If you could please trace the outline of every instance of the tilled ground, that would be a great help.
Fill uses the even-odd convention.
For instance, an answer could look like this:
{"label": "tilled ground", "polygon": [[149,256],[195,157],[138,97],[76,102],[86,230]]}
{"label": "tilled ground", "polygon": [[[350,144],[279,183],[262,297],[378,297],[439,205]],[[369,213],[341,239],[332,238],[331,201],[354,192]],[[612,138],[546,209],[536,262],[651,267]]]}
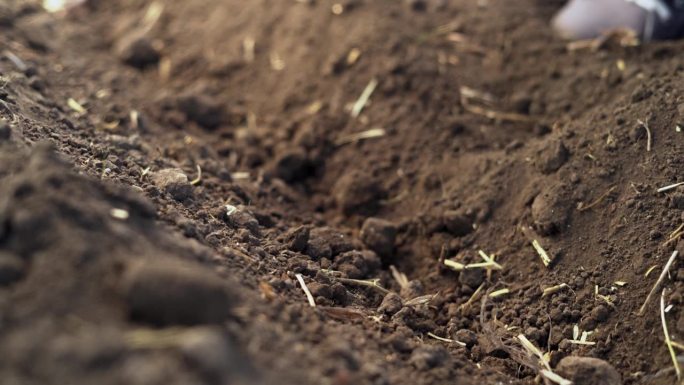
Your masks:
{"label": "tilled ground", "polygon": [[[89,1],[64,13],[47,14],[37,3],[22,0],[0,3],[0,361],[3,384],[187,384],[206,383],[419,384],[535,383],[540,360],[525,353],[520,334],[546,354],[549,367],[579,384],[617,383],[600,361],[590,362],[599,375],[583,380],[573,366],[557,364],[566,356],[601,358],[616,368],[625,384],[671,384],[677,380],[661,327],[660,302],[662,289],[671,339],[684,342],[684,264],[676,260],[642,313],[638,313],[674,250],[683,253],[684,189],[656,190],[682,181],[684,90],[681,41],[636,46],[624,33],[573,47],[553,36],[547,23],[560,1],[372,0],[318,1],[166,0]],[[547,267],[533,243],[551,260]],[[299,279],[312,294],[311,307]]]}

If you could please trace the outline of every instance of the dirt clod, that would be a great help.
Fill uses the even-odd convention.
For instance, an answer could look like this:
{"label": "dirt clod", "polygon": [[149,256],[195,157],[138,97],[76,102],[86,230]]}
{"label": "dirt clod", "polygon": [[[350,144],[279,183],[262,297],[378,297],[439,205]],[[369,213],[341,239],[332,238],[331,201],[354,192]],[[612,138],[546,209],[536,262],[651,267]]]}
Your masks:
{"label": "dirt clod", "polygon": [[358,248],[358,241],[354,241],[348,236],[336,229],[329,227],[317,227],[311,230],[311,237],[323,238],[327,242],[331,249],[332,255],[336,256],[336,255],[353,250]]}
{"label": "dirt clod", "polygon": [[18,27],[22,32],[26,40],[31,47],[39,51],[47,51],[56,49],[55,28],[55,21],[48,14],[36,13],[18,20]]}
{"label": "dirt clod", "polygon": [[360,236],[365,245],[376,253],[382,258],[387,261],[392,257],[394,249],[397,232],[396,226],[391,222],[377,218],[369,218],[365,220],[361,229]]}
{"label": "dirt clod", "polygon": [[160,260],[153,263],[145,263],[135,266],[131,266],[125,274],[122,283],[123,295],[129,308],[130,317],[135,320],[161,326],[176,325],[189,325],[208,324],[221,322],[228,318],[233,301],[225,282],[209,272],[187,263]]}
{"label": "dirt clod", "polygon": [[464,236],[470,234],[473,230],[473,224],[471,219],[467,216],[460,213],[456,211],[448,211],[443,214],[442,219],[444,225],[450,234],[454,236],[459,237]]}
{"label": "dirt clod", "polygon": [[247,229],[251,235],[258,237],[260,236],[260,225],[255,215],[244,206],[238,206],[229,216],[226,211],[226,222],[231,226],[237,229]]}
{"label": "dirt clod", "polygon": [[209,96],[202,94],[187,94],[179,97],[177,101],[178,109],[183,112],[189,121],[195,122],[205,129],[212,130],[217,128],[225,122],[227,113],[223,105]]}
{"label": "dirt clod", "polygon": [[289,149],[279,154],[275,161],[274,169],[274,173],[276,177],[280,178],[289,183],[298,181],[307,177],[309,173],[309,163],[306,152],[304,150],[297,148]]}
{"label": "dirt clod", "polygon": [[335,257],[333,267],[339,271],[344,273],[347,277],[356,279],[368,277],[381,267],[381,261],[375,252],[368,250],[362,251],[351,251],[345,252]]}
{"label": "dirt clod", "polygon": [[10,254],[0,252],[0,287],[10,285],[19,280],[24,276],[25,263],[18,257],[14,256]]}
{"label": "dirt clod", "polygon": [[486,272],[482,269],[466,269],[459,273],[458,281],[463,285],[467,286],[471,289],[475,289],[479,287],[484,281],[486,277]]}
{"label": "dirt clod", "polygon": [[116,45],[116,53],[121,61],[131,66],[142,69],[149,66],[157,64],[161,58],[161,54],[154,46],[149,38],[138,33],[132,33],[121,38]]}
{"label": "dirt clod", "polygon": [[472,332],[471,330],[465,329],[460,329],[451,334],[451,338],[455,340],[466,344],[466,347],[470,348],[477,344],[477,337],[476,333]]}
{"label": "dirt clod", "polygon": [[179,349],[185,360],[200,373],[206,379],[211,383],[223,383],[229,376],[240,377],[251,374],[252,368],[237,351],[229,339],[225,332],[217,328],[209,327],[193,328],[184,334],[179,344]]}
{"label": "dirt clod", "polygon": [[651,90],[646,86],[641,85],[637,88],[634,91],[631,96],[631,102],[634,103],[638,103],[645,100],[649,98],[653,95],[653,91]]}
{"label": "dirt clod", "polygon": [[673,209],[674,208],[681,210],[684,210],[684,193],[680,192],[675,192],[677,193],[672,194],[670,198],[670,205]]}
{"label": "dirt clod", "polygon": [[392,316],[402,308],[403,302],[400,296],[395,293],[388,293],[384,298],[381,304],[378,309],[378,312]]}
{"label": "dirt clod", "polygon": [[327,239],[324,237],[317,234],[312,234],[309,238],[305,252],[310,257],[315,260],[319,260],[323,258],[331,259],[332,255],[332,249]]}
{"label": "dirt clod", "polygon": [[293,231],[288,235],[289,239],[289,249],[293,251],[300,252],[304,252],[308,244],[310,233],[310,228],[304,226],[300,226]]}
{"label": "dirt clod", "polygon": [[379,207],[379,202],[386,194],[379,182],[370,176],[363,172],[354,172],[343,175],[334,186],[334,196],[338,206],[347,214],[354,214],[373,215]]}
{"label": "dirt clod", "polygon": [[400,295],[404,298],[409,300],[421,296],[425,294],[425,287],[423,283],[419,280],[410,280],[407,285],[401,288]]}
{"label": "dirt clod", "polygon": [[155,185],[178,201],[182,201],[192,196],[193,189],[186,174],[180,169],[165,169],[152,173],[151,179]]}
{"label": "dirt clod", "polygon": [[6,121],[2,119],[0,119],[0,141],[7,140],[11,139],[12,130],[10,124]]}
{"label": "dirt clod", "polygon": [[556,171],[566,163],[570,155],[568,150],[561,140],[549,140],[546,144],[539,157],[537,165],[538,169],[542,172],[548,174]]}
{"label": "dirt clod", "polygon": [[563,192],[563,188],[557,185],[546,186],[543,192],[536,196],[532,204],[532,215],[535,227],[542,235],[553,235],[563,231],[569,219],[570,213],[572,207],[566,196]]}
{"label": "dirt clod", "polygon": [[318,298],[321,297],[327,299],[333,299],[333,291],[331,285],[326,284],[317,282],[312,282],[307,285],[314,298]]}
{"label": "dirt clod", "polygon": [[405,0],[405,2],[410,9],[414,11],[416,11],[423,12],[427,10],[428,6],[428,1],[426,0]]}
{"label": "dirt clod", "polygon": [[443,365],[448,357],[448,352],[442,346],[431,346],[422,346],[414,350],[409,361],[411,364],[419,370],[428,370]]}
{"label": "dirt clod", "polygon": [[411,353],[414,349],[416,344],[414,340],[410,339],[413,333],[409,329],[404,326],[400,326],[402,327],[397,328],[397,331],[387,337],[385,342],[390,345],[392,349],[398,352],[403,353]]}
{"label": "dirt clod", "polygon": [[565,378],[570,380],[577,385],[622,385],[621,377],[615,368],[605,361],[597,358],[570,356],[562,359],[559,363],[556,369],[558,373]]}
{"label": "dirt clod", "polygon": [[592,317],[598,322],[605,322],[608,318],[610,314],[610,309],[608,306],[601,304],[593,309],[591,313]]}

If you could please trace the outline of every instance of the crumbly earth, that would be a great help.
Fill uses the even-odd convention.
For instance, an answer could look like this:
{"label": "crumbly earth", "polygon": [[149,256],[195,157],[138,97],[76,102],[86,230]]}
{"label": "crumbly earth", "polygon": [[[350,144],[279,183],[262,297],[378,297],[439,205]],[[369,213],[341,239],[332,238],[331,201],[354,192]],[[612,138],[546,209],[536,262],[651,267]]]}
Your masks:
{"label": "crumbly earth", "polygon": [[[568,356],[600,358],[614,366],[625,384],[673,384],[676,378],[659,319],[662,288],[671,339],[684,342],[684,263],[676,260],[654,298],[637,314],[674,250],[683,254],[684,186],[658,193],[657,188],[684,181],[684,66],[681,61],[682,41],[635,45],[623,32],[589,44],[570,45],[554,36],[547,22],[561,2],[530,0],[307,0],[303,1],[235,0],[90,0],[66,12],[46,13],[36,1],[13,0],[0,3],[0,357],[0,375],[7,384],[419,384],[536,383],[538,360],[524,355],[517,336],[522,334],[548,355],[551,368]],[[455,271],[444,264],[447,259],[463,264],[482,263],[481,250],[501,268]],[[604,373],[600,383],[616,383],[613,368],[590,366],[587,373]],[[552,262],[545,267],[532,242],[543,248]],[[298,279],[304,281],[317,307],[311,307]]]}

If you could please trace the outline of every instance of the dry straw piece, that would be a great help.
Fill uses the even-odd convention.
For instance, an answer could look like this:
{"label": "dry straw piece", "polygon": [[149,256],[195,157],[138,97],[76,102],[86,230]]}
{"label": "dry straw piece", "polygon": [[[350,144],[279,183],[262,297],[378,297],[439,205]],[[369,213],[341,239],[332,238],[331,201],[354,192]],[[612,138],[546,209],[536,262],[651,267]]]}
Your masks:
{"label": "dry straw piece", "polygon": [[461,271],[465,270],[465,265],[455,261],[447,259],[445,259],[443,263],[446,266],[456,271]]}
{"label": "dry straw piece", "polygon": [[589,335],[593,334],[593,332],[583,331],[580,336],[580,331],[578,325],[575,325],[573,329],[573,339],[568,341],[569,343],[579,345],[584,345],[591,346],[596,345],[596,342],[590,341],[588,341],[588,339]]}
{"label": "dry straw piece", "polygon": [[657,265],[654,265],[652,266],[645,272],[644,277],[648,277],[652,271],[654,271],[657,267]]}
{"label": "dry straw piece", "polygon": [[302,275],[300,274],[296,274],[296,278],[298,281],[307,298],[308,302],[311,307],[316,307],[316,304],[314,299],[304,280]]}
{"label": "dry straw piece", "polygon": [[543,289],[542,298],[546,297],[546,296],[554,294],[562,290],[562,289],[569,288],[569,284],[563,283],[561,284]]}
{"label": "dry straw piece", "polygon": [[6,57],[16,66],[19,71],[23,72],[27,70],[28,68],[24,61],[17,56],[12,52],[8,50],[5,50],[4,53],[5,57]]}
{"label": "dry straw piece", "polygon": [[618,186],[612,186],[612,187],[600,196],[595,201],[590,204],[586,206],[581,205],[578,209],[581,212],[586,211],[598,205],[599,204],[609,196],[617,187]]}
{"label": "dry straw piece", "polygon": [[543,264],[547,267],[551,264],[552,260],[549,256],[548,254],[543,248],[539,242],[536,239],[532,241],[532,245],[539,255],[542,260]]}
{"label": "dry straw piece", "polygon": [[198,174],[196,179],[192,180],[190,183],[192,185],[196,185],[200,183],[202,179],[202,170],[200,166],[201,165],[196,165],[197,173]]}
{"label": "dry straw piece", "polygon": [[376,278],[377,279],[365,280],[361,280],[346,278],[339,277],[335,277],[339,282],[347,284],[362,286],[369,287],[377,290],[384,294],[390,293],[390,290],[386,289],[379,284],[380,280]]}
{"label": "dry straw piece", "polygon": [[684,185],[684,182],[680,182],[678,183],[672,184],[658,189],[657,192],[660,193],[665,192],[678,187]]}
{"label": "dry straw piece", "polygon": [[130,215],[128,211],[123,209],[116,208],[112,208],[110,211],[110,215],[115,219],[124,220],[128,219]]}
{"label": "dry straw piece", "polygon": [[543,367],[539,370],[539,374],[543,377],[557,384],[562,385],[572,385],[573,382],[564,378],[552,371],[545,355],[531,342],[523,334],[519,334],[516,338],[529,354],[537,357],[539,364]]}
{"label": "dry straw piece", "polygon": [[384,137],[386,135],[386,131],[382,128],[375,128],[364,131],[344,136],[338,139],[335,143],[338,146],[359,142],[363,140],[378,138]]}
{"label": "dry straw piece", "polygon": [[460,306],[461,313],[462,312],[463,312],[469,308],[478,298],[484,288],[484,283],[479,286],[471,296],[468,301]]}
{"label": "dry straw piece", "polygon": [[129,114],[129,118],[131,127],[133,129],[138,129],[140,125],[139,114],[140,113],[136,110],[131,110]]}
{"label": "dry straw piece", "polygon": [[408,287],[409,285],[409,281],[406,275],[398,270],[395,266],[391,265],[390,268],[391,273],[394,279],[395,279],[402,289]]}
{"label": "dry straw piece", "polygon": [[646,130],[647,136],[647,152],[650,152],[652,148],[652,136],[650,128],[647,123],[641,120],[638,120],[639,125],[641,125]]}
{"label": "dry straw piece", "polygon": [[357,118],[361,113],[366,106],[379,83],[379,81],[374,77],[368,84],[357,101],[354,103],[351,113],[352,117]]}
{"label": "dry straw piece", "polygon": [[510,289],[506,288],[504,288],[490,293],[489,296],[491,298],[495,298],[500,297],[505,295],[510,294]]}
{"label": "dry straw piece", "polygon": [[74,99],[70,97],[67,101],[68,106],[78,114],[83,115],[87,113],[87,110],[79,103]]}
{"label": "dry straw piece", "polygon": [[473,100],[477,101],[482,104],[490,105],[494,103],[494,99],[490,94],[467,87],[464,86],[460,88],[461,99],[460,97],[461,104],[465,110],[476,115],[480,115],[493,120],[520,122],[530,122],[534,120],[531,117],[516,113],[511,113],[498,111],[478,105],[472,103]]}
{"label": "dry straw piece", "polygon": [[485,262],[474,263],[468,264],[463,264],[453,260],[445,259],[443,262],[443,264],[453,270],[457,271],[461,271],[471,269],[486,269],[489,277],[492,270],[503,270],[503,266],[496,262],[495,263],[494,257],[487,254],[482,250],[479,250],[478,253]]}
{"label": "dry straw piece", "polygon": [[660,276],[649,293],[645,301],[641,307],[637,314],[641,317],[643,315],[646,307],[649,302],[654,294],[658,289],[661,284],[664,280],[671,266],[676,258],[678,254],[678,250],[675,250],[666,264]]}
{"label": "dry straw piece", "polygon": [[377,278],[364,280],[354,279],[347,278],[341,277],[342,273],[334,270],[322,269],[321,271],[341,283],[345,284],[368,287],[375,289],[385,295],[391,292],[390,290],[386,289],[380,285],[380,279]]}
{"label": "dry straw piece", "polygon": [[432,338],[440,341],[450,343],[454,343],[462,347],[466,347],[467,345],[464,343],[460,341],[455,340],[442,337],[440,337],[430,332],[428,332],[427,335]]}
{"label": "dry straw piece", "polygon": [[484,250],[479,250],[478,253],[489,266],[485,266],[489,269],[500,270],[504,269],[503,268],[502,266],[494,261],[494,255],[490,256],[483,251]]}
{"label": "dry straw piece", "polygon": [[664,334],[665,342],[668,348],[675,370],[678,380],[681,380],[681,370],[678,359],[671,340],[668,330],[665,314],[665,294],[666,290],[664,289],[661,295],[660,306],[660,313],[663,330]]}

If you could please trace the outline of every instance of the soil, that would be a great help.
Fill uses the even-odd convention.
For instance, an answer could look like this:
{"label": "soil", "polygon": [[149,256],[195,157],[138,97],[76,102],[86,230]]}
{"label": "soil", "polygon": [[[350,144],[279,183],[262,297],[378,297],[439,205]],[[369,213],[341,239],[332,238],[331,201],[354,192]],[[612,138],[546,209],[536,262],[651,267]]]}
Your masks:
{"label": "soil", "polygon": [[[536,383],[540,377],[516,338],[521,333],[548,355],[552,369],[584,368],[576,384],[601,383],[673,384],[676,378],[661,326],[658,294],[637,314],[671,254],[684,249],[678,229],[684,222],[684,186],[658,193],[658,188],[683,181],[684,102],[682,41],[631,45],[621,33],[595,46],[571,49],[547,25],[561,1],[371,0],[246,1],[230,0],[91,1],[51,15],[34,1],[14,0],[0,3],[0,355],[0,372],[6,384],[353,384],[417,384]],[[676,260],[663,285],[672,340],[684,342],[684,262]],[[447,259],[463,264],[483,263],[480,250],[502,269],[453,271],[443,263]],[[552,261],[546,266],[531,243],[538,242]],[[600,358],[564,364],[557,363],[569,356]],[[585,344],[577,344],[576,330],[590,332]],[[312,308],[298,280],[304,281],[316,306]]]}

